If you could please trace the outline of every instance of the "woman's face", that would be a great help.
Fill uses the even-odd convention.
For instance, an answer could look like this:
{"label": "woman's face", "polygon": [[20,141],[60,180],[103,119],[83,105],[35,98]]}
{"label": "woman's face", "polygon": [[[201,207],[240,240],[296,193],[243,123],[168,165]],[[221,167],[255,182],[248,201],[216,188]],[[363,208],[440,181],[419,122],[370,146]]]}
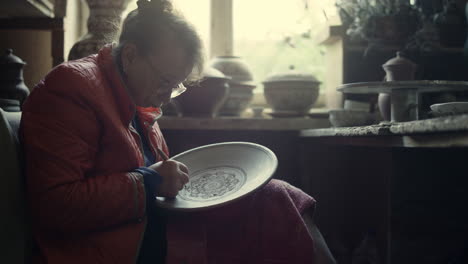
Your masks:
{"label": "woman's face", "polygon": [[126,76],[125,81],[131,96],[135,104],[142,107],[160,107],[164,104],[170,101],[172,91],[187,78],[191,70],[186,58],[186,51],[173,39],[168,38],[147,54],[139,53],[135,44],[128,44],[123,48],[122,57],[122,64],[124,72]]}

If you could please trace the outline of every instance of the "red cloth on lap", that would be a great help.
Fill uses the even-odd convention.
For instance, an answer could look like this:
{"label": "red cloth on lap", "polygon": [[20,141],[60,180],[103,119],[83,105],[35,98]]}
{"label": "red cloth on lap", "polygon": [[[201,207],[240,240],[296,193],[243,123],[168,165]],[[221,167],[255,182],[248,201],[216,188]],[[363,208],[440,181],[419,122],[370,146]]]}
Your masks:
{"label": "red cloth on lap", "polygon": [[262,263],[313,263],[313,241],[301,216],[306,209],[313,209],[316,201],[299,189],[285,182],[273,179],[269,183],[252,194],[230,204],[221,207],[199,212],[169,212],[167,224],[168,254],[166,263],[171,264],[182,263],[199,264]]}

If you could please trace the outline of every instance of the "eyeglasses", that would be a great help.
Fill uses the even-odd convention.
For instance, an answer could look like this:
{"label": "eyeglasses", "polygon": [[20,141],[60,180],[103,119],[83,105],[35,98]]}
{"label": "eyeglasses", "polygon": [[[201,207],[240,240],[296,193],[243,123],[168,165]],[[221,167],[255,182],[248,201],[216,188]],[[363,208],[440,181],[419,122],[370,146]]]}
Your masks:
{"label": "eyeglasses", "polygon": [[159,78],[158,85],[159,88],[169,88],[172,90],[171,93],[171,99],[176,97],[178,96],[187,90],[187,89],[183,84],[182,82],[174,85],[171,85],[171,81],[170,81],[163,77],[157,69],[147,57],[145,57],[146,62],[147,62],[150,67],[152,72]]}

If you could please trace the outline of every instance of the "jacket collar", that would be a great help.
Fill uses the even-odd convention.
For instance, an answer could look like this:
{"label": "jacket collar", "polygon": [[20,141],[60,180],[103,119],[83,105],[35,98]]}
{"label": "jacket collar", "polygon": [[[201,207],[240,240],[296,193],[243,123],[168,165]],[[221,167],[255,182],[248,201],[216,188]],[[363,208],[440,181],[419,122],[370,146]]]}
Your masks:
{"label": "jacket collar", "polygon": [[160,108],[150,107],[145,108],[136,106],[133,102],[130,96],[127,88],[118,69],[117,65],[112,54],[113,44],[108,44],[100,50],[97,57],[98,63],[105,75],[109,83],[115,98],[116,104],[120,109],[122,122],[127,125],[131,122],[136,112],[138,113],[140,120],[149,124],[153,125],[156,120],[163,114]]}
{"label": "jacket collar", "polygon": [[156,121],[162,116],[162,111],[160,108],[150,107],[145,108],[141,107],[135,107],[137,108],[137,112],[139,119],[145,124],[143,125],[148,125],[153,126]]}

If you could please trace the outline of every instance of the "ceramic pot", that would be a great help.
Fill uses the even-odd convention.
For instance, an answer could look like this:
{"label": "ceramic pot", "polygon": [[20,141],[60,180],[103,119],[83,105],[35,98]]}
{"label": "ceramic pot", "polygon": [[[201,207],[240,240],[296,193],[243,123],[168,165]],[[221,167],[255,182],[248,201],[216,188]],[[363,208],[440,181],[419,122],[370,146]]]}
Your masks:
{"label": "ceramic pot", "polygon": [[229,86],[228,82],[231,78],[226,77],[222,72],[211,67],[204,69],[203,78],[199,84],[187,85],[188,90],[173,100],[176,101],[180,111],[183,116],[208,117],[213,117],[217,115],[220,108],[224,103],[227,98],[229,90]]}
{"label": "ceramic pot", "polygon": [[122,14],[131,0],[85,0],[85,3],[88,5],[90,13],[87,22],[88,33],[81,38],[71,49],[68,56],[68,60],[73,60],[88,56],[89,55],[97,53],[104,45],[110,42],[114,39],[117,32],[117,27],[114,25],[120,25]]}
{"label": "ceramic pot", "polygon": [[14,55],[12,49],[8,49],[3,56],[0,56],[0,98],[4,99],[17,100],[21,105],[29,94],[29,90],[26,86],[24,82],[23,75],[23,68],[26,63],[20,58]]}
{"label": "ceramic pot", "polygon": [[230,78],[229,82],[229,92],[226,100],[219,110],[219,115],[238,116],[247,109],[253,98],[253,90],[256,86],[253,81],[253,76],[248,66],[240,57],[234,56],[218,56],[211,61],[210,66],[222,72],[225,76]]}
{"label": "ceramic pot", "polygon": [[[396,57],[389,60],[382,66],[386,73],[385,81],[397,81],[414,80],[417,67],[417,65],[410,60],[406,58],[404,58],[401,52],[397,52]],[[391,121],[391,99],[390,94],[384,93],[380,93],[378,99],[378,103],[380,112],[382,116],[385,121]]]}
{"label": "ceramic pot", "polygon": [[292,66],[289,71],[289,72],[271,75],[263,82],[264,88],[264,95],[268,104],[272,107],[273,112],[279,113],[284,112],[294,113],[300,115],[305,115],[317,100],[319,93],[319,89],[320,83],[313,75],[299,72],[295,70]]}

